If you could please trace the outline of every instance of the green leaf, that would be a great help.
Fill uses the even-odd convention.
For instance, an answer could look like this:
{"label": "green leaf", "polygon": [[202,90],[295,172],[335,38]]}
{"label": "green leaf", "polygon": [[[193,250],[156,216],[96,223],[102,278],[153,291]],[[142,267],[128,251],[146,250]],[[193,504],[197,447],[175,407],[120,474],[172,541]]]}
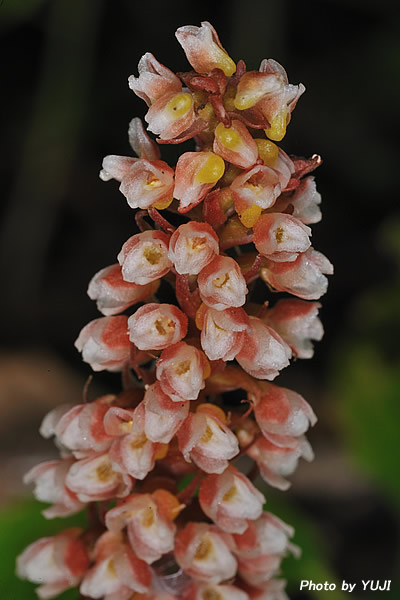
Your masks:
{"label": "green leaf", "polygon": [[[39,538],[56,534],[65,529],[78,526],[86,527],[86,515],[82,513],[63,519],[46,520],[40,513],[44,505],[35,501],[22,501],[0,511],[0,598],[7,600],[32,600],[36,597],[34,590],[36,586],[28,582],[18,579],[15,573],[15,565],[16,557],[31,543]],[[77,600],[77,590],[69,590],[59,596],[59,600]]]}

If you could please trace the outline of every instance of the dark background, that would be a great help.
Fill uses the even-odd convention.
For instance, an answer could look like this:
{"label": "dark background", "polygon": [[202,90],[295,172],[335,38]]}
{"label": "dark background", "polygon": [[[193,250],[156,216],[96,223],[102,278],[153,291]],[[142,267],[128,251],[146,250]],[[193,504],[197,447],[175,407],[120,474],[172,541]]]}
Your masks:
{"label": "dark background", "polygon": [[[45,410],[63,401],[79,401],[81,384],[90,373],[72,345],[82,326],[99,315],[85,293],[90,276],[113,261],[124,242],[134,231],[134,216],[114,182],[104,183],[97,177],[105,154],[130,154],[127,138],[127,124],[133,116],[144,116],[147,106],[128,89],[127,76],[137,73],[138,58],[148,50],[173,71],[189,70],[183,51],[173,35],[178,26],[211,21],[233,60],[244,59],[249,69],[257,69],[262,58],[274,58],[284,65],[292,83],[303,82],[307,89],[295,111],[282,147],[289,153],[306,156],[321,154],[324,162],[315,174],[322,197],[323,222],[313,227],[313,245],[329,257],[336,269],[321,311],[326,333],[312,361],[297,361],[279,381],[304,393],[321,419],[311,436],[317,461],[301,466],[288,493],[295,509],[316,532],[316,543],[336,580],[394,579],[398,554],[399,497],[392,480],[398,480],[397,427],[400,417],[395,400],[382,405],[386,382],[395,380],[388,393],[400,401],[398,383],[400,319],[398,287],[399,244],[398,173],[400,35],[400,3],[388,0],[297,0],[170,2],[138,2],[131,0],[4,0],[0,3],[1,135],[0,141],[2,184],[0,256],[2,332],[0,362],[1,452],[7,461],[2,474],[8,483],[0,496],[3,506],[22,495],[19,479],[27,464],[25,457],[46,459],[53,450],[38,439],[36,428]],[[371,393],[369,424],[361,435],[367,454],[351,442],[359,435],[365,393]],[[178,147],[163,147],[163,158],[174,164],[178,153],[191,148],[190,142]],[[119,384],[114,376],[96,375],[94,386],[105,389]],[[368,380],[376,364],[379,359],[381,380]],[[318,581],[316,572],[301,570],[300,577]],[[387,450],[371,471],[378,448]],[[297,594],[295,580],[291,596],[298,599],[310,596]],[[275,496],[278,515],[281,495]]]}

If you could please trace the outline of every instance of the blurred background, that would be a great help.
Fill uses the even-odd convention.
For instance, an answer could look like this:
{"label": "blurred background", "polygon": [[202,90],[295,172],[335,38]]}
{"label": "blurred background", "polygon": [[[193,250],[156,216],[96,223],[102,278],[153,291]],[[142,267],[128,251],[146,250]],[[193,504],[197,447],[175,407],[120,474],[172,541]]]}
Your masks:
{"label": "blurred background", "polygon": [[[133,214],[114,181],[106,185],[97,178],[103,156],[113,153],[130,155],[126,129],[132,116],[144,116],[147,107],[127,87],[127,76],[137,73],[138,58],[148,50],[174,71],[190,70],[174,34],[176,27],[211,20],[233,60],[244,59],[249,69],[257,69],[261,58],[274,58],[286,67],[291,83],[303,82],[307,88],[294,113],[283,148],[294,155],[322,154],[324,162],[315,174],[322,197],[323,222],[313,227],[313,245],[331,259],[336,271],[323,302],[322,318],[326,333],[311,361],[299,361],[281,375],[278,382],[305,395],[320,419],[309,437],[317,456],[313,464],[301,463],[288,493],[266,489],[269,508],[297,528],[295,542],[304,548],[301,561],[288,559],[282,564],[292,600],[345,597],[342,592],[299,592],[300,580],[358,583],[352,597],[371,598],[375,592],[362,592],[361,579],[392,580],[391,590],[383,598],[400,598],[396,572],[399,568],[400,479],[399,475],[400,373],[400,212],[398,207],[399,137],[400,6],[397,0],[305,0],[140,2],[133,0],[4,0],[0,1],[1,95],[1,154],[2,186],[0,254],[2,282],[2,331],[0,351],[0,596],[6,600],[35,598],[32,585],[14,580],[14,557],[32,540],[65,527],[65,521],[45,522],[20,479],[32,465],[58,455],[51,443],[41,439],[37,430],[44,413],[59,403],[80,401],[84,383],[91,371],[72,346],[82,326],[99,315],[86,294],[87,282],[96,271],[113,262],[123,242],[135,231]],[[91,393],[116,389],[120,383],[116,375],[96,374]],[[173,164],[179,152],[191,150],[190,142],[181,147],[163,147],[163,158]]]}

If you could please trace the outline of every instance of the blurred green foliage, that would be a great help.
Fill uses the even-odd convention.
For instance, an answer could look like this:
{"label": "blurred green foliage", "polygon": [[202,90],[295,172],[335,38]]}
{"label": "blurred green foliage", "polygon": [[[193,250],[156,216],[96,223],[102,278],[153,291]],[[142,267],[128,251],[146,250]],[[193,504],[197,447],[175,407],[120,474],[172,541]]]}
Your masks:
{"label": "blurred green foliage", "polygon": [[[350,455],[380,487],[392,501],[397,511],[400,511],[400,480],[398,476],[398,461],[400,406],[400,356],[399,349],[400,329],[400,279],[398,269],[393,280],[384,286],[375,286],[360,296],[353,308],[354,322],[357,333],[338,348],[335,356],[332,387],[334,391],[338,417],[341,425],[340,430]],[[378,246],[396,264],[400,265],[400,218],[391,218],[381,228],[378,238]]]}
{"label": "blurred green foliage", "polygon": [[18,24],[22,21],[27,20],[33,16],[34,14],[47,0],[0,0],[0,23],[2,27],[12,25]]}
{"label": "blurred green foliage", "polygon": [[[63,519],[46,520],[40,513],[43,508],[43,504],[32,500],[14,504],[0,512],[0,598],[7,600],[32,600],[36,597],[34,590],[36,586],[26,581],[19,580],[15,574],[15,559],[23,551],[25,547],[39,538],[57,534],[62,530],[72,527],[85,527],[86,522],[84,513]],[[59,600],[76,600],[77,594],[76,590],[70,590],[59,596]]]}

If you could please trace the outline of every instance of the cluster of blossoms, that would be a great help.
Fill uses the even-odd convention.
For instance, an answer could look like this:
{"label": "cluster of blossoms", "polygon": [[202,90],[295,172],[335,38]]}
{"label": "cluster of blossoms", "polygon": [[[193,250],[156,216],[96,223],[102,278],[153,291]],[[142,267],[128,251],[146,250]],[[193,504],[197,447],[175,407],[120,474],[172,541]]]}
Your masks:
{"label": "cluster of blossoms", "polygon": [[[320,221],[319,198],[311,172],[321,160],[290,157],[274,143],[283,139],[293,108],[305,87],[289,84],[284,69],[273,60],[263,60],[258,71],[247,71],[243,60],[235,64],[223,48],[213,27],[206,21],[200,27],[184,26],[175,33],[194,71],[175,75],[148,52],[139,61],[139,77],[130,77],[129,86],[149,107],[144,119],[159,144],[175,144],[194,137],[197,150],[181,154],[174,170],[160,159],[159,146],[148,136],[140,119],[131,120],[128,139],[137,157],[106,156],[100,176],[104,180],[117,179],[130,207],[134,207],[139,230],[123,244],[115,263],[102,269],[90,281],[88,293],[104,316],[84,326],[75,344],[94,371],[122,371],[124,390],[117,395],[108,395],[74,406],[59,406],[45,417],[40,431],[45,438],[54,436],[62,459],[37,465],[26,476],[26,482],[34,482],[36,498],[52,504],[43,513],[48,518],[73,514],[89,506],[90,525],[86,531],[72,529],[31,544],[18,559],[19,575],[41,584],[37,591],[40,598],[51,598],[67,588],[79,585],[81,598],[168,600],[284,600],[284,581],[277,578],[283,556],[298,549],[289,542],[293,529],[263,509],[266,499],[251,482],[259,472],[268,484],[284,491],[300,457],[311,460],[314,454],[304,434],[317,419],[308,403],[298,393],[271,383],[292,358],[310,358],[314,352],[311,340],[320,340],[324,331],[317,314],[332,266],[327,258],[310,246],[310,224]],[[272,292],[287,292],[294,297],[282,297],[272,305],[248,300],[259,277]],[[161,303],[155,295],[172,286],[177,304]],[[243,393],[242,403],[230,402],[230,391]],[[119,314],[140,303],[131,315]]]}

